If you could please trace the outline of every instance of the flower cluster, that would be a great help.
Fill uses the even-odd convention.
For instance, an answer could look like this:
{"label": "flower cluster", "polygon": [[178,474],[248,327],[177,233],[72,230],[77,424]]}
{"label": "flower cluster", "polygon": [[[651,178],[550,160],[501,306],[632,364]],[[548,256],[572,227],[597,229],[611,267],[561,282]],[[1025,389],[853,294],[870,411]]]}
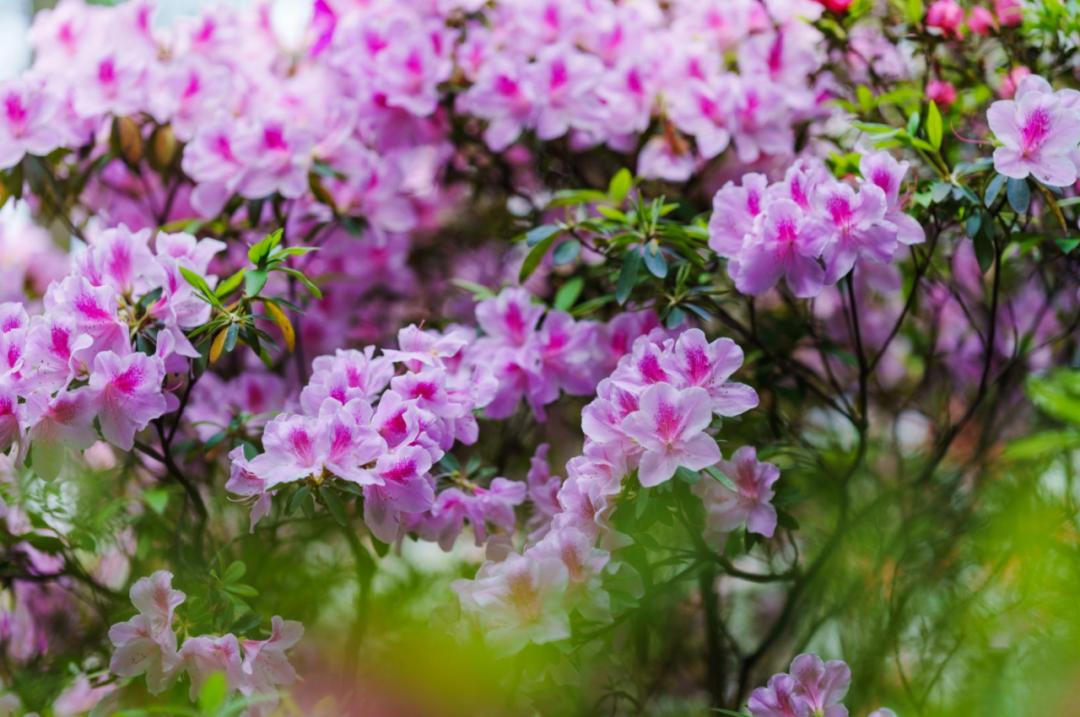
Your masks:
{"label": "flower cluster", "polygon": [[[487,25],[477,22],[469,27],[458,54],[458,66],[472,85],[457,99],[457,109],[488,121],[484,138],[495,151],[509,146],[527,129],[544,141],[568,135],[575,146],[586,147],[602,143],[621,151],[633,148],[659,115],[670,128],[647,139],[638,165],[641,175],[683,181],[701,164],[733,146],[740,161],[748,164],[764,157],[788,157],[794,153],[794,124],[822,115],[821,89],[807,80],[822,63],[818,32],[803,20],[819,17],[822,9],[813,2],[759,2],[747,0],[672,3],[664,10],[659,3],[581,3],[570,0],[539,0],[497,5]],[[723,55],[734,50],[738,56],[738,72],[729,71]],[[692,149],[681,135],[694,139]]]}
{"label": "flower cluster", "polygon": [[994,167],[1000,174],[1016,179],[1024,179],[1030,176],[1045,184],[1057,187],[1071,186],[1080,175],[1080,92],[1070,89],[1054,91],[1046,80],[1033,74],[1019,81],[1013,99],[997,101],[990,106],[986,117],[990,127],[1002,145],[995,150],[993,155]]}
{"label": "flower cluster", "polygon": [[886,152],[865,154],[859,163],[862,176],[856,185],[836,180],[819,160],[800,160],[789,169],[782,181],[772,183],[762,174],[745,174],[740,184],[729,182],[715,194],[709,229],[709,246],[720,256],[728,259],[728,270],[739,292],[757,295],[769,290],[783,277],[795,297],[816,297],[826,285],[835,284],[861,262],[889,263],[900,245],[918,244],[926,240],[922,226],[904,212],[900,188],[909,167],[907,162],[898,162]]}
{"label": "flower cluster", "polygon": [[285,654],[303,636],[303,626],[298,622],[273,616],[271,636],[263,640],[238,639],[234,634],[188,636],[178,648],[178,639],[173,624],[176,608],[185,601],[185,593],[172,588],[172,574],[166,571],[158,571],[149,577],[140,578],[131,586],[130,597],[139,613],[127,621],[113,625],[109,631],[109,638],[115,648],[109,665],[110,671],[120,677],[131,678],[145,674],[149,691],[158,694],[169,688],[181,674],[186,674],[190,682],[191,700],[196,698],[207,678],[214,673],[224,673],[230,691],[260,698],[248,711],[255,717],[272,713],[277,703],[278,686],[291,684],[297,677]]}
{"label": "flower cluster", "polygon": [[[848,710],[841,702],[847,693],[851,680],[851,671],[847,664],[839,660],[824,661],[815,654],[805,653],[798,656],[792,661],[789,672],[776,674],[769,679],[767,686],[755,689],[749,698],[748,708],[752,717],[848,717]],[[872,712],[868,717],[896,717],[895,713],[886,707]]]}
{"label": "flower cluster", "polygon": [[[218,214],[232,195],[254,200],[271,195],[313,203],[308,176],[321,163],[324,194],[339,211],[364,215],[375,225],[395,232],[414,228],[442,193],[433,179],[452,157],[446,107],[481,120],[486,143],[502,152],[528,130],[544,141],[567,136],[577,148],[602,144],[630,153],[646,138],[640,169],[646,175],[686,180],[699,165],[733,145],[741,163],[792,156],[796,125],[825,115],[825,78],[810,80],[821,68],[820,33],[803,20],[819,17],[822,7],[811,0],[615,3],[548,0],[486,4],[463,2],[319,2],[306,25],[284,38],[260,12],[216,8],[164,30],[153,27],[153,3],[139,0],[109,9],[67,0],[38,15],[31,34],[36,63],[25,77],[0,85],[5,111],[0,116],[0,169],[16,165],[23,157],[92,144],[106,119],[146,117],[153,123],[127,126],[130,138],[145,140],[159,165],[170,163],[179,142],[180,164],[193,185],[166,201],[176,212],[188,207],[208,216]],[[118,160],[105,169],[108,181],[94,181],[99,208],[133,224],[124,190],[138,181]],[[141,183],[164,202],[169,191],[152,180]],[[726,53],[738,55],[738,73],[729,70]],[[666,129],[647,137],[658,118]],[[447,100],[450,86],[460,91],[454,103]],[[131,40],[121,44],[110,41],[119,34]],[[154,126],[168,128],[150,138]],[[127,159],[143,162],[141,151]]]}
{"label": "flower cluster", "polygon": [[159,233],[151,239],[150,230],[134,232],[122,226],[93,233],[85,250],[76,256],[73,273],[47,287],[43,312],[31,318],[21,303],[0,304],[0,449],[6,450],[14,444],[32,444],[35,469],[43,478],[57,475],[67,449],[82,450],[95,440],[94,420],[99,423],[101,435],[116,447],[131,451],[136,433],[176,406],[176,398],[162,386],[168,371],[199,355],[184,332],[208,321],[210,309],[182,276],[181,268],[202,273],[224,245],[216,240],[196,240],[192,235]]}
{"label": "flower cluster", "polygon": [[[610,376],[599,383],[597,397],[582,411],[582,428],[586,437],[583,453],[567,463],[567,480],[560,485],[548,473],[543,449],[534,459],[529,478],[529,492],[535,505],[531,543],[522,554],[511,552],[502,561],[485,563],[474,580],[454,583],[464,610],[483,623],[487,635],[513,649],[530,641],[540,643],[569,637],[568,607],[595,613],[605,606],[605,596],[599,585],[601,571],[610,561],[610,553],[598,545],[611,538],[608,519],[626,478],[636,473],[642,487],[653,487],[671,479],[680,467],[696,471],[713,466],[722,458],[715,438],[708,432],[713,416],[736,416],[757,405],[757,395],[750,387],[728,380],[742,364],[743,353],[729,338],[708,342],[701,330],[691,329],[672,339],[660,331],[638,338]],[[748,519],[752,529],[771,533],[768,486],[776,479],[775,466],[757,465],[750,448],[736,454],[734,465],[721,464],[740,486],[740,495],[707,495],[719,519],[729,529]]]}
{"label": "flower cluster", "polygon": [[361,350],[344,350],[314,359],[312,377],[300,395],[300,413],[282,413],[267,423],[262,440],[264,452],[249,459],[241,447],[232,452],[233,471],[226,488],[239,495],[257,497],[252,512],[252,526],[270,510],[271,491],[283,484],[307,480],[318,484],[331,476],[356,485],[363,490],[365,523],[384,542],[393,542],[400,536],[405,516],[431,510],[435,497],[431,468],[457,441],[468,445],[477,439],[478,429],[474,411],[490,403],[497,385],[489,370],[462,362],[462,351],[472,338],[466,329],[453,329],[442,334],[409,326],[399,332],[399,348],[376,356],[374,346]]}
{"label": "flower cluster", "polygon": [[[526,499],[526,484],[497,477],[486,487],[463,481],[438,492],[431,470],[455,443],[473,444],[479,435],[476,414],[482,410],[488,418],[507,418],[525,401],[541,421],[545,407],[564,393],[587,396],[596,390],[599,370],[620,360],[634,336],[659,328],[651,312],[625,313],[609,324],[575,320],[563,311],[546,311],[525,289],[510,288],[476,305],[475,313],[482,335],[458,326],[441,333],[409,325],[398,333],[398,349],[343,350],[314,359],[312,376],[300,394],[300,413],[286,412],[271,419],[263,431],[263,453],[249,459],[240,448],[233,451],[233,472],[227,488],[237,495],[256,498],[252,511],[253,527],[271,508],[271,493],[278,485],[304,480],[319,483],[332,476],[363,488],[366,523],[378,538],[391,543],[408,531],[450,547],[468,520],[478,543],[486,542],[488,523],[508,532],[515,526],[514,507]],[[235,409],[217,391],[212,400],[199,398],[193,406],[207,436],[221,430],[236,410],[259,413],[267,409],[266,391],[277,385],[255,375],[237,380]]]}

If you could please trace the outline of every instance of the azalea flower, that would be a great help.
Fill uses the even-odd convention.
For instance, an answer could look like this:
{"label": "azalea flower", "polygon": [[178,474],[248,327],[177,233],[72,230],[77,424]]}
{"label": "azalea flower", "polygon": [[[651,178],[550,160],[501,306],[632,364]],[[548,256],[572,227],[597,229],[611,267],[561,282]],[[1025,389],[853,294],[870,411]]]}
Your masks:
{"label": "azalea flower", "polygon": [[648,387],[641,395],[639,410],[627,416],[622,422],[622,429],[644,449],[639,466],[639,480],[642,486],[651,487],[669,480],[680,466],[693,470],[699,470],[711,465],[720,459],[720,451],[714,439],[704,432],[711,422],[711,400],[706,390],[695,387],[680,390],[666,383]]}

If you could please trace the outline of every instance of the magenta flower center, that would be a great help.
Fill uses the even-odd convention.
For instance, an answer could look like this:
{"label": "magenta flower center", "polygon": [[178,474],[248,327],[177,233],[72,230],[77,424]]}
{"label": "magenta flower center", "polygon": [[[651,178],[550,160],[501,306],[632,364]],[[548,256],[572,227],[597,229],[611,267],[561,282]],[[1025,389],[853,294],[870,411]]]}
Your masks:
{"label": "magenta flower center", "polygon": [[1029,154],[1037,152],[1048,136],[1050,132],[1052,122],[1049,111],[1041,106],[1033,110],[1027,117],[1021,128],[1021,141],[1024,154]]}
{"label": "magenta flower center", "polygon": [[113,378],[111,385],[115,390],[125,395],[129,395],[135,392],[142,384],[144,380],[144,373],[141,367],[137,365],[133,365],[128,368]]}

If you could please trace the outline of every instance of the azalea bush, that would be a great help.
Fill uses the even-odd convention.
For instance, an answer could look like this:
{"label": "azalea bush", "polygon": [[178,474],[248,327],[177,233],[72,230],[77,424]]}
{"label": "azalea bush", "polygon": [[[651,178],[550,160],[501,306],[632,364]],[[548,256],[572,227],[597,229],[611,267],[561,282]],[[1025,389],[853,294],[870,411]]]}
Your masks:
{"label": "azalea bush", "polygon": [[314,0],[301,20],[272,3],[216,7],[162,26],[150,0],[106,4],[67,0],[34,16],[32,67],[0,88],[0,715],[191,715],[733,715],[771,717],[1071,714],[1080,666],[1077,452],[1080,448],[1080,184],[1080,98],[1076,70],[1080,8],[1074,1],[836,0]]}

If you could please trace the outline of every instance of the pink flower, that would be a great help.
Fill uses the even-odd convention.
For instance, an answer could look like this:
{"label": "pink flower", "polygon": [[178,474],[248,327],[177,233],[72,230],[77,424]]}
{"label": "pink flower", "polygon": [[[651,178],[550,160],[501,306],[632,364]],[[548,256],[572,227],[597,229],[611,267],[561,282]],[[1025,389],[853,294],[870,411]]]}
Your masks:
{"label": "pink flower", "polygon": [[1067,109],[1058,95],[1022,81],[1015,100],[996,101],[988,110],[987,117],[991,129],[1002,145],[994,151],[994,167],[1000,174],[1017,179],[1023,179],[1031,175],[1041,182],[1052,186],[1069,186],[1077,180],[1077,168],[1070,156],[1080,144],[1080,119],[1073,110]]}
{"label": "pink flower", "polygon": [[957,98],[956,88],[950,83],[946,81],[935,79],[927,83],[926,92],[926,97],[934,102],[941,107],[947,107],[955,102]]}
{"label": "pink flower", "polygon": [[522,346],[535,330],[538,322],[545,312],[541,305],[534,303],[532,295],[525,288],[512,288],[504,290],[494,298],[481,301],[476,308],[476,320],[487,335],[501,339],[513,346]]}
{"label": "pink flower", "polygon": [[264,481],[267,489],[283,483],[306,479],[320,480],[329,475],[361,485],[369,485],[378,481],[366,467],[385,451],[386,443],[370,426],[362,425],[348,407],[359,408],[361,417],[370,418],[372,410],[364,404],[350,404],[345,407],[329,399],[323,405],[317,417],[284,414],[276,417],[267,425],[263,435],[264,452],[250,461],[249,470]]}
{"label": "pink flower", "polygon": [[709,221],[709,247],[721,257],[730,259],[738,257],[744,245],[745,237],[753,231],[756,218],[763,212],[768,181],[765,175],[756,173],[749,173],[742,176],[741,186],[729,181],[717,192],[713,199],[713,212]]}
{"label": "pink flower", "polygon": [[112,444],[124,450],[132,450],[135,433],[146,427],[150,421],[163,415],[167,410],[167,403],[162,387],[165,370],[163,359],[136,352],[123,356],[110,351],[96,355],[89,382],[92,403],[97,412],[103,436]]}
{"label": "pink flower", "polygon": [[432,463],[430,453],[419,446],[404,446],[379,457],[373,473],[381,480],[380,484],[364,486],[364,520],[374,535],[385,543],[392,543],[398,539],[400,528],[400,513],[420,513],[430,509],[435,501],[434,490],[428,476]]}
{"label": "pink flower", "polygon": [[748,708],[752,717],[812,717],[809,706],[797,693],[797,681],[788,674],[780,673],[770,678],[766,687],[760,687],[753,690],[748,702]]}
{"label": "pink flower", "polygon": [[776,465],[757,461],[755,447],[745,446],[736,451],[730,461],[721,461],[716,465],[722,473],[730,479],[738,491],[733,491],[719,481],[703,477],[695,487],[704,502],[710,528],[720,534],[729,533],[745,523],[748,531],[772,538],[777,522],[777,512],[770,502],[774,494],[772,486],[779,477],[779,470]]}
{"label": "pink flower", "polygon": [[993,13],[985,7],[978,6],[971,8],[967,23],[970,30],[977,35],[986,36],[990,35],[996,27],[996,23]]}
{"label": "pink flower", "polygon": [[[92,422],[95,414],[95,407],[86,388],[70,392],[62,391],[51,399],[46,392],[34,392],[27,396],[25,405],[27,424],[31,427],[28,436],[31,445],[34,471],[43,478],[49,480],[59,475],[68,451],[81,451],[91,446],[96,438]],[[3,400],[0,396],[0,417],[3,412]],[[0,428],[0,446],[4,445]]]}
{"label": "pink flower", "polygon": [[73,108],[81,118],[96,118],[106,113],[118,116],[131,115],[140,111],[145,105],[145,73],[142,59],[131,53],[106,52],[100,56],[78,64],[76,71],[80,77],[73,83]]}
{"label": "pink flower", "polygon": [[536,106],[535,127],[537,137],[542,140],[550,140],[563,136],[572,128],[589,128],[591,118],[585,112],[598,104],[595,89],[603,70],[602,63],[593,56],[579,51],[568,45],[551,45],[542,49],[531,67],[531,80],[536,93]]}
{"label": "pink flower", "polygon": [[680,466],[693,470],[700,470],[715,463],[721,456],[715,440],[705,432],[711,422],[711,400],[706,390],[696,387],[679,390],[667,383],[650,386],[641,394],[639,410],[626,417],[622,422],[622,429],[644,449],[639,466],[639,480],[642,486],[651,487],[669,480]]}
{"label": "pink flower", "polygon": [[814,654],[803,654],[796,657],[790,666],[790,674],[782,673],[773,676],[766,687],[755,689],[751,695],[748,705],[752,717],[847,717],[848,711],[840,702],[847,692],[851,676],[849,667],[841,661],[830,661],[826,663]]}
{"label": "pink flower", "polygon": [[15,391],[0,385],[0,453],[5,453],[19,439],[22,415],[23,411],[18,402],[18,396]]}
{"label": "pink flower", "polygon": [[230,690],[236,690],[244,678],[241,665],[241,657],[239,641],[233,634],[218,637],[208,636],[197,636],[186,639],[178,653],[183,662],[183,667],[190,678],[189,696],[192,701],[196,700],[205,682],[212,674],[221,673],[225,675]]}
{"label": "pink flower", "polygon": [[899,162],[886,151],[881,151],[863,155],[860,160],[860,171],[864,181],[876,185],[884,192],[886,201],[885,220],[897,227],[897,239],[901,244],[910,245],[925,242],[925,231],[917,221],[903,211],[903,202],[900,195],[900,190],[910,166],[906,161]]}
{"label": "pink flower", "polygon": [[[284,620],[278,616],[273,616],[271,620],[272,629],[270,637],[261,641],[249,640],[242,641],[244,656],[242,665],[243,679],[240,683],[243,694],[270,695],[275,694],[277,686],[292,684],[296,679],[296,673],[285,655],[285,651],[295,646],[303,636],[304,629],[300,621]],[[264,705],[263,709],[272,708],[275,702]]]}
{"label": "pink flower", "polygon": [[683,182],[691,177],[699,160],[685,141],[660,135],[649,139],[639,152],[637,170],[640,177],[665,180],[671,182]]}
{"label": "pink flower", "polygon": [[994,0],[994,9],[999,21],[1002,26],[1013,26],[1020,25],[1023,21],[1023,6],[1021,0]]}
{"label": "pink flower", "polygon": [[244,173],[237,190],[244,198],[257,199],[277,193],[287,198],[297,198],[308,192],[308,172],[312,162],[311,151],[315,140],[308,131],[284,120],[268,119],[255,124],[239,135],[234,145],[235,157],[244,167]]}
{"label": "pink flower", "polygon": [[741,414],[759,405],[757,393],[749,386],[727,380],[743,364],[743,352],[731,339],[721,338],[709,343],[701,329],[690,329],[682,333],[676,341],[668,364],[682,380],[682,387],[693,386],[704,388],[712,399],[711,409],[715,414],[727,417]]}
{"label": "pink flower", "polygon": [[1013,68],[1004,76],[998,89],[999,96],[1004,99],[1010,99],[1014,97],[1017,87],[1024,78],[1031,75],[1031,70],[1025,66],[1018,66]]}
{"label": "pink flower", "polygon": [[731,268],[737,289],[743,294],[761,294],[771,288],[783,276],[796,297],[813,297],[821,291],[826,273],[817,260],[830,238],[824,231],[814,231],[815,227],[793,201],[779,198],[768,205],[756,232],[751,234],[738,258]]}
{"label": "pink flower", "polygon": [[128,621],[113,625],[109,631],[109,638],[115,648],[109,667],[110,671],[122,677],[134,677],[146,672],[148,688],[152,694],[158,694],[169,687],[175,679],[181,666],[181,659],[176,650],[176,637],[172,625],[175,608],[184,602],[185,594],[171,587],[172,574],[166,571],[158,571],[148,578],[139,578],[131,588],[129,596],[140,613]]}
{"label": "pink flower", "polygon": [[964,9],[954,0],[935,0],[926,11],[926,25],[938,28],[947,36],[951,35],[957,37],[961,36],[961,27],[964,17]]}
{"label": "pink flower", "polygon": [[529,642],[540,644],[564,639],[570,636],[570,625],[567,613],[562,604],[569,577],[565,566],[558,556],[542,554],[526,557],[511,552],[502,562],[485,564],[473,581],[456,580],[452,586],[461,599],[463,610],[475,618],[484,628],[487,637],[512,653]]}
{"label": "pink flower", "polygon": [[857,194],[849,185],[836,182],[819,187],[814,198],[815,220],[812,230],[816,241],[826,241],[823,253],[826,268],[825,281],[831,285],[851,271],[858,259],[865,258],[880,263],[888,263],[892,258],[897,245],[897,228],[885,219],[887,205],[884,192],[876,184],[862,184]]}
{"label": "pink flower", "polygon": [[847,709],[839,704],[848,691],[851,679],[851,671],[844,662],[837,660],[823,661],[815,654],[801,654],[794,659],[790,667],[790,674],[798,683],[798,693],[809,704],[812,714],[828,717],[847,717]]}
{"label": "pink flower", "polygon": [[60,103],[42,84],[23,80],[0,83],[0,170],[16,166],[26,154],[44,156],[63,144],[65,139],[58,126],[61,121],[59,115]]}

